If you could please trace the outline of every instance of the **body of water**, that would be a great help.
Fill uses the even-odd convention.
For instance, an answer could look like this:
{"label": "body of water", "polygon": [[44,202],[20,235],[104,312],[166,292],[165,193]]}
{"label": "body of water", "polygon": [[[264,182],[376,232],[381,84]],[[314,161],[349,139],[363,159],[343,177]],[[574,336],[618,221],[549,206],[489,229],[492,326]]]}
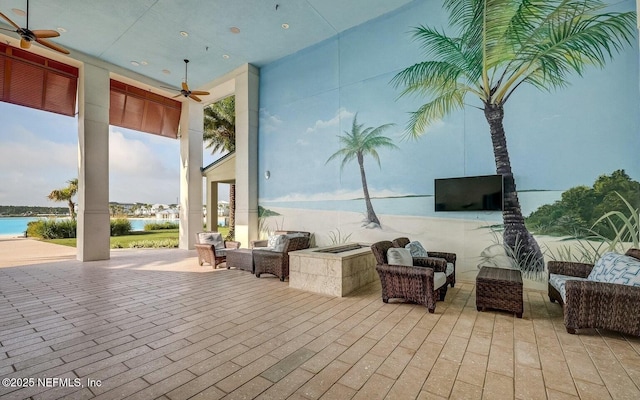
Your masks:
{"label": "body of water", "polygon": [[[27,228],[28,222],[46,218],[40,217],[0,217],[0,236],[13,235],[18,236],[23,235]],[[140,231],[144,230],[144,225],[148,223],[156,223],[173,222],[178,223],[178,220],[162,219],[128,218],[132,226],[132,230],[136,231]]]}

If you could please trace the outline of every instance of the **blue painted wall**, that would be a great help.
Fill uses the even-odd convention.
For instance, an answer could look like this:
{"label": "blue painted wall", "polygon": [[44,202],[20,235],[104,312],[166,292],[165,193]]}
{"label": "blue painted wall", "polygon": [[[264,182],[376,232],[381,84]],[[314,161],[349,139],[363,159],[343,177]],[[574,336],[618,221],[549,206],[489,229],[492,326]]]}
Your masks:
{"label": "blue painted wall", "polygon": [[[355,113],[359,122],[374,127],[392,122],[396,126],[385,134],[394,139],[399,150],[380,150],[381,169],[372,158],[365,159],[368,184],[372,197],[389,197],[407,195],[433,195],[434,178],[494,174],[495,166],[487,122],[475,99],[467,97],[468,105],[464,110],[449,115],[416,140],[402,139],[410,113],[426,102],[425,98],[399,97],[400,91],[389,82],[401,70],[423,60],[418,43],[412,41],[410,29],[419,25],[447,28],[447,15],[439,2],[415,1],[404,7],[262,68],[260,90],[259,165],[259,203],[266,208],[338,210],[364,212],[364,202],[341,203],[329,201],[362,198],[362,188],[357,163],[347,164],[341,175],[339,161],[325,162],[340,147],[337,136],[350,129]],[[541,205],[559,198],[562,191],[578,185],[591,185],[598,176],[623,168],[634,180],[640,180],[640,141],[638,48],[636,40],[603,69],[591,68],[581,77],[573,76],[569,88],[544,93],[532,87],[520,87],[506,104],[504,121],[512,167],[519,191],[545,190],[548,195],[520,195],[525,215]],[[412,215],[426,217],[501,220],[499,212],[460,216],[434,214],[426,198],[398,205],[391,199],[377,200],[376,211],[379,215]],[[281,211],[283,225],[305,224],[300,215]],[[635,10],[635,1],[624,1],[615,6],[621,10]],[[352,230],[353,238],[366,237],[366,233]],[[338,212],[334,226],[340,229],[342,221]],[[265,171],[270,171],[270,180],[263,179]]]}

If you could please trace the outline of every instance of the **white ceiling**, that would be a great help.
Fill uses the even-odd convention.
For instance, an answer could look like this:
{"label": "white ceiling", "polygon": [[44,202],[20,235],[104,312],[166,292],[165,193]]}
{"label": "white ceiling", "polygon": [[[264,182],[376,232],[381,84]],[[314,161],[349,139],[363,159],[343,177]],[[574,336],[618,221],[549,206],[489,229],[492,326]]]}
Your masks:
{"label": "white ceiling", "polygon": [[[69,49],[72,57],[80,57],[82,53],[108,62],[171,86],[179,86],[184,78],[184,59],[190,59],[188,79],[190,88],[195,89],[248,62],[259,67],[324,40],[346,30],[417,0],[30,0],[29,29],[65,29],[60,37],[50,40]],[[0,4],[0,11],[22,27],[26,26],[26,18],[15,13],[13,9],[26,10],[27,0],[3,0]],[[1,31],[9,37],[19,39],[16,33]],[[232,33],[231,27],[239,27],[240,33]],[[180,31],[188,32],[188,37],[181,36]],[[289,24],[289,29],[283,29],[282,24]],[[6,24],[0,24],[4,28],[11,28]]]}

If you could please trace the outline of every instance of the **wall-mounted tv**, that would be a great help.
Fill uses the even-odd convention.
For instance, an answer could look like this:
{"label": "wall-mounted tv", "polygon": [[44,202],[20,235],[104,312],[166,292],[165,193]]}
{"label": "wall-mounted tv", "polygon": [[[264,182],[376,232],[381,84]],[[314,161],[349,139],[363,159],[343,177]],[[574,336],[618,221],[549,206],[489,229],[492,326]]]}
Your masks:
{"label": "wall-mounted tv", "polygon": [[440,179],[435,179],[435,211],[503,211],[503,175],[487,175],[485,176],[475,176]]}

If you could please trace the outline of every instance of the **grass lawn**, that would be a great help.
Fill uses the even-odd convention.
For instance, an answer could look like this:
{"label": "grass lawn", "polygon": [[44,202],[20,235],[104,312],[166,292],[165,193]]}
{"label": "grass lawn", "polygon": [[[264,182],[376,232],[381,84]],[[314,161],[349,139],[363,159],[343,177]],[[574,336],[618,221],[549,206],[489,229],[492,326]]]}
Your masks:
{"label": "grass lawn", "polygon": [[[110,248],[129,248],[134,247],[139,248],[178,247],[179,233],[179,229],[164,229],[166,230],[142,231],[136,231],[132,232],[128,235],[110,237]],[[44,241],[56,244],[64,245],[76,248],[77,238],[69,238],[67,239],[53,239]],[[228,227],[218,227],[218,231],[225,237],[228,233]]]}

